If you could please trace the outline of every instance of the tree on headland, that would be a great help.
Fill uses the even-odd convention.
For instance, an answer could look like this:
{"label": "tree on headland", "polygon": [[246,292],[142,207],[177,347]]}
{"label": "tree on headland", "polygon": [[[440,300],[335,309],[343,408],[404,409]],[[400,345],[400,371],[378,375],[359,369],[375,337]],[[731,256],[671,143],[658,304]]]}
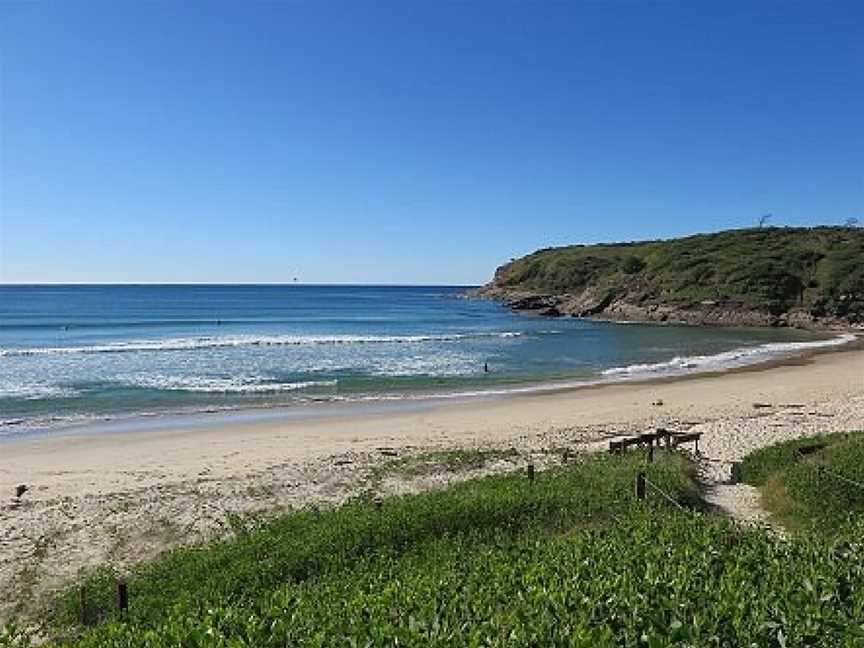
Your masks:
{"label": "tree on headland", "polygon": [[773,213],[766,213],[761,216],[758,221],[758,226],[761,230],[773,217]]}
{"label": "tree on headland", "polygon": [[844,227],[850,228],[857,227],[859,224],[859,219],[854,217],[847,219],[844,223]]}

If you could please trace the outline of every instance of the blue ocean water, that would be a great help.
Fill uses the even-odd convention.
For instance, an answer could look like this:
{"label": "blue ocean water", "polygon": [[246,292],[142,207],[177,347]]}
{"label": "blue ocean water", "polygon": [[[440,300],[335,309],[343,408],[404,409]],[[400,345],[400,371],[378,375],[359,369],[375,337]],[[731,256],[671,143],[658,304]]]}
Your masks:
{"label": "blue ocean water", "polygon": [[568,318],[551,319],[514,314],[495,302],[464,299],[465,287],[411,287],[267,285],[114,285],[110,286],[0,286],[0,435],[90,420],[133,415],[281,406],[315,401],[412,399],[433,396],[461,396],[533,389],[538,385],[579,383],[715,369],[752,362],[814,345],[831,344],[800,332],[785,330],[725,329],[602,323]]}

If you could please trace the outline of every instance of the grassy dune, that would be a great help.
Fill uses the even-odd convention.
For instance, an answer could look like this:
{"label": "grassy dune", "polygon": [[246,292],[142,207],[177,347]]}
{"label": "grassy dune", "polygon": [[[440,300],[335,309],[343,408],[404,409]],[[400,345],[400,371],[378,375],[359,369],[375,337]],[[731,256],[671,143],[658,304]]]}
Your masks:
{"label": "grassy dune", "polygon": [[[199,548],[178,550],[142,567],[129,579],[130,615],[121,620],[113,610],[113,575],[105,571],[87,580],[89,626],[80,627],[76,589],[61,598],[45,631],[55,637],[54,646],[571,646],[859,646],[864,644],[864,551],[861,542],[826,541],[808,534],[783,542],[758,529],[743,529],[703,511],[687,458],[662,453],[658,462],[646,468],[643,454],[590,457],[540,474],[530,483],[524,471],[467,482],[441,491],[389,499],[380,506],[362,499],[332,511],[304,511],[258,526],[235,519],[236,539]],[[649,480],[687,508],[684,512],[651,489],[646,503],[633,498],[633,482],[639,470],[647,470]],[[0,645],[26,645],[26,639],[8,630]]]}
{"label": "grassy dune", "polygon": [[768,447],[750,455],[742,462],[740,476],[742,480],[760,488],[764,504],[785,527],[794,530],[813,530],[820,533],[843,533],[860,518],[864,510],[864,432],[794,440]]}

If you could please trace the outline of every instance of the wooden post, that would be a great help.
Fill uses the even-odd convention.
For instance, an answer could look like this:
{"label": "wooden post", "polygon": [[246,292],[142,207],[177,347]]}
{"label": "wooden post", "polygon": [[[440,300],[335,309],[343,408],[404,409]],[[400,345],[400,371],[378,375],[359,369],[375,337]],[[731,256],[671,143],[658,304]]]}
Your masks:
{"label": "wooden post", "polygon": [[535,476],[535,469],[533,464],[528,464],[527,469],[527,475],[529,482],[533,483]]}
{"label": "wooden post", "polygon": [[118,611],[122,614],[126,614],[128,611],[128,590],[127,583],[121,580],[117,582],[117,603]]}
{"label": "wooden post", "polygon": [[635,488],[635,492],[636,498],[640,500],[644,500],[646,496],[646,477],[644,472],[639,472],[636,477]]}
{"label": "wooden post", "polygon": [[647,462],[649,463],[653,463],[654,459],[654,445],[655,444],[651,443],[648,445],[647,458]]}
{"label": "wooden post", "polygon": [[738,484],[742,482],[741,475],[741,462],[733,462],[731,465],[731,480],[733,484]]}
{"label": "wooden post", "polygon": [[699,455],[700,454],[699,449],[699,437],[696,437],[695,442],[695,449],[696,455]]}
{"label": "wooden post", "polygon": [[657,428],[658,442],[658,446],[660,445],[661,439],[665,442],[665,446],[667,450],[670,450],[672,445],[672,438],[670,433],[668,429],[662,428]]}
{"label": "wooden post", "polygon": [[86,590],[85,586],[81,586],[79,590],[79,618],[81,625],[87,625],[87,615],[86,594]]}

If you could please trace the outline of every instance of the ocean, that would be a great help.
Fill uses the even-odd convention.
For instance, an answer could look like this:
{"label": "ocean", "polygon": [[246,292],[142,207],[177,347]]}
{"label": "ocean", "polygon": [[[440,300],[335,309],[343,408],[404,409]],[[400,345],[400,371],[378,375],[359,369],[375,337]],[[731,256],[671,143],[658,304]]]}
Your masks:
{"label": "ocean", "polygon": [[512,313],[495,302],[465,299],[465,287],[435,286],[189,285],[72,285],[12,286],[0,286],[0,438],[136,417],[309,405],[322,402],[395,401],[483,397],[555,387],[725,369],[790,354],[804,349],[840,343],[843,338],[822,339],[800,331],[777,329],[728,329],[607,323],[567,318],[545,318]]}

